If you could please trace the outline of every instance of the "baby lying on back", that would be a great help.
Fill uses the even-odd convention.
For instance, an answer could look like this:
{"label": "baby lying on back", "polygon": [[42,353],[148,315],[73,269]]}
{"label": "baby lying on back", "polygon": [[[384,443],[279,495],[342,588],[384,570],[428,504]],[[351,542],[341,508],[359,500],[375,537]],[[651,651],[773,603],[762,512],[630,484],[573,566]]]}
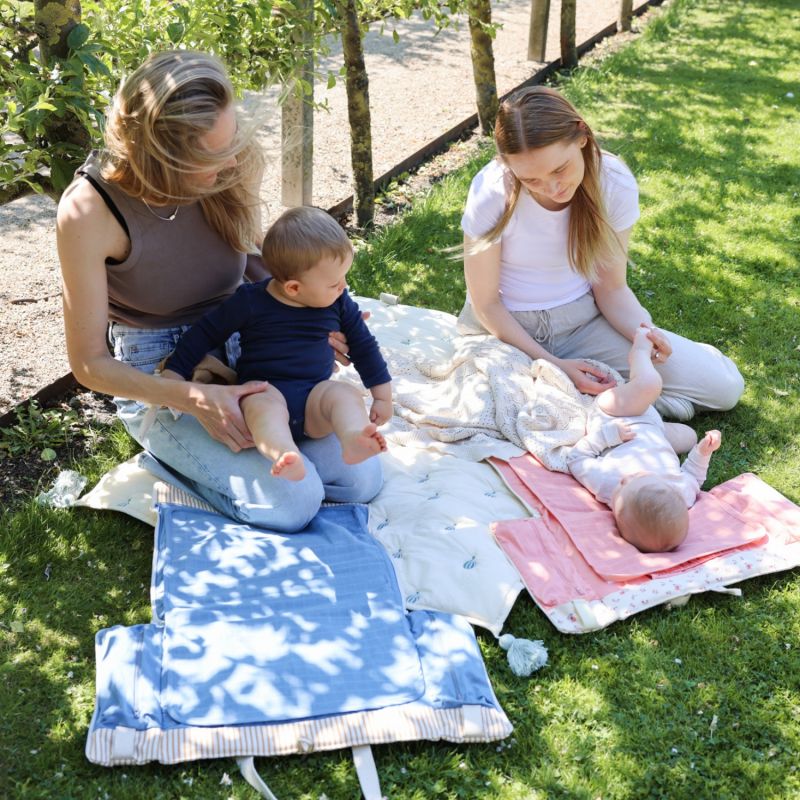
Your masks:
{"label": "baby lying on back", "polygon": [[[680,423],[664,423],[652,405],[661,393],[662,381],[652,362],[653,340],[664,334],[642,326],[636,333],[629,355],[630,378],[627,383],[602,392],[597,398],[588,418],[586,435],[575,444],[567,458],[568,467],[572,475],[599,500],[611,508],[622,537],[643,552],[661,552],[676,549],[684,540],[688,531],[688,509],[694,504],[706,476],[711,454],[719,448],[722,436],[718,430],[709,431],[698,444],[694,430]],[[682,467],[677,454],[688,451],[688,455]]]}

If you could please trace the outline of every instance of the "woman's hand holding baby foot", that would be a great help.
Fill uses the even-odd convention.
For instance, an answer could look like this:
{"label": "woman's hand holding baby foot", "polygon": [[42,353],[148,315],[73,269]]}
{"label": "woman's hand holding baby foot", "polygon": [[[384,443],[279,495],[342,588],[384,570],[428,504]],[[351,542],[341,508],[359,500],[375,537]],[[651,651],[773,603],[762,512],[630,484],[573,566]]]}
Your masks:
{"label": "woman's hand holding baby foot", "polygon": [[354,431],[341,437],[342,455],[345,464],[356,464],[387,450],[385,438],[377,431],[377,427],[374,423],[370,423],[362,431]]}
{"label": "woman's hand holding baby foot", "polygon": [[301,481],[305,476],[305,468],[303,460],[299,453],[293,451],[289,451],[281,454],[273,463],[271,470],[271,475],[287,480],[294,481]]}
{"label": "woman's hand holding baby foot", "polygon": [[653,345],[651,357],[656,364],[664,364],[669,358],[672,353],[672,348],[668,338],[662,331],[655,327],[649,327],[643,324],[643,328],[647,331],[647,337]]}
{"label": "woman's hand holding baby foot", "polygon": [[709,456],[719,448],[721,444],[721,433],[717,430],[711,430],[706,432],[706,433],[702,440],[697,445],[698,451],[702,456],[707,457]]}

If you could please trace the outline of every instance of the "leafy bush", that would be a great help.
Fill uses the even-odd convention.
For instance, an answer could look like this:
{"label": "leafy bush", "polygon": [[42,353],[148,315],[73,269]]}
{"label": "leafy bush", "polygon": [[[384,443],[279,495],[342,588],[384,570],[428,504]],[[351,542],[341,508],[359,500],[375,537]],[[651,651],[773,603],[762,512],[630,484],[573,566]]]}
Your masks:
{"label": "leafy bush", "polygon": [[[0,0],[0,91],[6,99],[0,106],[0,201],[28,187],[60,194],[89,149],[101,143],[104,114],[119,80],[140,64],[149,53],[172,48],[199,50],[215,54],[227,64],[236,90],[255,89],[294,78],[296,90],[310,96],[311,85],[297,77],[305,61],[305,42],[309,39],[315,60],[328,52],[329,36],[339,30],[341,0],[308,0],[315,7],[312,19],[305,4],[294,0],[256,0],[246,3],[229,0],[149,0],[145,2],[84,0],[81,4],[82,22],[69,33],[69,57],[46,59],[39,48],[33,3],[26,0]],[[415,9],[439,28],[449,24],[451,16],[464,9],[467,0],[357,0],[363,29],[377,19],[383,31],[390,19],[408,17]],[[336,82],[336,72],[322,77],[330,88]]]}
{"label": "leafy bush", "polygon": [[70,57],[47,65],[35,52],[36,38],[33,32],[33,3],[0,0],[0,9],[3,13],[3,25],[0,29],[0,67],[2,71],[5,106],[0,113],[0,185],[7,189],[24,184],[37,190],[43,185],[60,190],[69,182],[76,160],[83,156],[91,142],[100,136],[103,110],[109,94],[105,85],[112,79],[109,69],[97,55],[103,47],[99,42],[90,40],[88,27],[82,25],[73,29],[69,37]]}
{"label": "leafy bush", "polygon": [[0,0],[0,87],[6,103],[0,108],[0,193],[12,194],[26,186],[38,191],[44,189],[58,193],[64,189],[88,149],[101,143],[104,113],[120,79],[133,70],[151,52],[174,48],[202,50],[218,55],[228,66],[236,89],[258,88],[275,81],[286,80],[295,70],[303,54],[298,44],[312,23],[291,0],[261,1],[245,4],[224,0],[197,0],[188,4],[159,0],[139,4],[117,0],[82,3],[82,23],[69,32],[69,58],[53,58],[49,62],[43,57],[36,33],[33,3],[14,0]]}

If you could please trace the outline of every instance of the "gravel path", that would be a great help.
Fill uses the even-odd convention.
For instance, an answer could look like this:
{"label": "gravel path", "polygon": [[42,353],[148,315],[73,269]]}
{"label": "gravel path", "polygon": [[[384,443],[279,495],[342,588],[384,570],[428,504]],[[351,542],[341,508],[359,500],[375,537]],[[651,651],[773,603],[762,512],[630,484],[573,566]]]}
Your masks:
{"label": "gravel path", "polygon": [[[475,112],[467,24],[434,35],[431,26],[418,18],[399,24],[400,42],[395,44],[390,34],[369,33],[366,42],[366,60],[370,81],[375,175],[383,173]],[[0,207],[0,300],[3,309],[0,318],[0,414],[69,371],[61,326],[60,286],[54,232],[55,204],[47,197],[27,196]],[[329,207],[351,194],[346,99],[342,82],[331,91],[318,91],[316,100],[327,100],[329,110],[315,113],[314,205]],[[504,94],[534,74],[544,64],[526,60],[530,0],[497,0],[493,19],[503,24],[494,44],[498,90]],[[270,219],[280,213],[279,113],[276,108],[276,91],[249,98],[249,103],[264,121],[259,137],[270,159],[262,192]],[[620,0],[578,0],[577,41],[583,42],[615,20]],[[560,0],[552,0],[546,60],[558,58]],[[328,58],[333,65],[340,64],[340,53],[334,50]]]}

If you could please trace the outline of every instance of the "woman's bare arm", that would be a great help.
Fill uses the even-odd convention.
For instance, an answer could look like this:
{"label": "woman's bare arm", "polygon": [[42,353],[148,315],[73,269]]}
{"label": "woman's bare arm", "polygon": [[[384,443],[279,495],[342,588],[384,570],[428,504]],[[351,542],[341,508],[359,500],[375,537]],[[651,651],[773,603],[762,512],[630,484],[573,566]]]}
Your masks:
{"label": "woman's bare arm", "polygon": [[632,342],[636,331],[643,323],[649,326],[653,325],[650,315],[641,304],[627,283],[627,251],[631,228],[617,234],[623,249],[611,260],[600,267],[598,279],[592,285],[595,301],[604,318],[621,334]]}
{"label": "woman's bare arm", "polygon": [[194,415],[212,436],[236,451],[251,444],[249,433],[239,407],[239,397],[263,389],[263,384],[226,387],[171,381],[143,373],[114,359],[107,350],[108,292],[105,261],[108,257],[124,259],[128,246],[127,237],[100,197],[87,181],[79,180],[67,189],[59,205],[57,217],[57,241],[63,281],[63,300],[66,342],[70,366],[77,380],[92,390],[156,405],[165,405]]}
{"label": "woman's bare arm", "polygon": [[[593,284],[592,289],[598,309],[615,330],[616,330],[632,342],[637,329],[642,325],[652,328],[652,318],[648,311],[644,308],[627,283],[627,251],[631,228],[617,234],[623,249],[614,259],[601,267],[598,278]],[[654,360],[662,364],[671,356],[671,347],[667,338],[659,331],[654,329],[649,336],[655,347],[653,354]]]}

